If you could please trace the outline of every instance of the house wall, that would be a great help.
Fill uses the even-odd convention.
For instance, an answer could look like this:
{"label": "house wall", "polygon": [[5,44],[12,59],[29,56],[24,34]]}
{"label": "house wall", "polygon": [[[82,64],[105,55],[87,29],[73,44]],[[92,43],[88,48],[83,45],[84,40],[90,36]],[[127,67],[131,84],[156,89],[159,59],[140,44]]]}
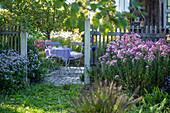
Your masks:
{"label": "house wall", "polygon": [[146,9],[142,10],[148,14],[146,16],[145,14],[144,25],[147,26],[145,25],[150,26],[156,26],[160,27],[158,26],[163,26],[163,3],[159,2],[162,0],[136,0],[137,2],[141,2],[143,3],[143,7]]}

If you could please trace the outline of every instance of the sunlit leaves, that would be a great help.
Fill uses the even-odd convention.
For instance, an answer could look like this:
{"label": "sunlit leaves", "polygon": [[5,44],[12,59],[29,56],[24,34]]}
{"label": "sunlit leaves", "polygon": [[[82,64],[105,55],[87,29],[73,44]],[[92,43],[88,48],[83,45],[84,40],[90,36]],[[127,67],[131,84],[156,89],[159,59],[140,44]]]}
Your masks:
{"label": "sunlit leaves", "polygon": [[79,11],[79,7],[77,3],[72,3],[71,6],[71,12],[73,13],[77,13]]}
{"label": "sunlit leaves", "polygon": [[80,32],[84,31],[84,27],[85,15],[82,13],[81,12],[79,19],[78,20],[78,24],[79,32]]}
{"label": "sunlit leaves", "polygon": [[94,17],[93,16],[92,22],[93,20],[94,28],[97,29],[99,27],[100,23],[98,18]]}
{"label": "sunlit leaves", "polygon": [[127,20],[124,18],[118,18],[118,22],[120,23],[120,28],[125,28],[128,24]]}
{"label": "sunlit leaves", "polygon": [[60,8],[62,5],[63,7],[64,1],[65,0],[52,0],[54,1],[54,5],[56,8]]}

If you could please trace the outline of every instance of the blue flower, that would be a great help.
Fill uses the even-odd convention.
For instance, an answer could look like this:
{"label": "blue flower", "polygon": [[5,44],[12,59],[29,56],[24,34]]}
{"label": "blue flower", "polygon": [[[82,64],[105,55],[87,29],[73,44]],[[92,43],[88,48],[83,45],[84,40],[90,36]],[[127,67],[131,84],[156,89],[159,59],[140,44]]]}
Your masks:
{"label": "blue flower", "polygon": [[169,81],[170,81],[170,78],[165,78]]}
{"label": "blue flower", "polygon": [[168,89],[166,89],[163,87],[162,86],[162,91],[166,91]]}

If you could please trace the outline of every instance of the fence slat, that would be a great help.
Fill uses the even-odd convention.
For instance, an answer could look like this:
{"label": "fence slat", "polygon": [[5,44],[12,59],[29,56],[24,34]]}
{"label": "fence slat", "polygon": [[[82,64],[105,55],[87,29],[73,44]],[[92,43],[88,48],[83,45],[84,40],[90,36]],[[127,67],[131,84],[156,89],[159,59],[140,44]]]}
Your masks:
{"label": "fence slat", "polygon": [[[96,45],[95,56],[95,62],[97,62],[97,51],[98,47],[97,46],[97,42],[98,40],[97,39],[98,35],[96,35],[96,42],[95,47]],[[97,32],[97,29],[96,30]]]}
{"label": "fence slat", "polygon": [[129,24],[128,28],[128,32],[130,35],[131,31],[131,26]]}
{"label": "fence slat", "polygon": [[111,41],[113,41],[113,36],[111,36]]}
{"label": "fence slat", "polygon": [[[153,26],[150,26],[150,32],[148,33],[153,34]],[[150,38],[149,36],[149,40],[150,42],[152,37],[153,39],[153,37],[152,35]]]}
{"label": "fence slat", "polygon": [[132,27],[132,32],[134,32],[134,24]]}
{"label": "fence slat", "polygon": [[137,26],[137,33],[139,33],[139,26]]}
{"label": "fence slat", "polygon": [[159,33],[162,34],[162,26],[160,26],[159,29]]}
{"label": "fence slat", "polygon": [[[94,35],[92,35],[92,46],[94,46]],[[94,52],[92,52],[92,63],[94,59]],[[92,32],[94,32],[94,25],[92,25]]]}
{"label": "fence slat", "polygon": [[4,46],[6,46],[6,34],[4,34]]}
{"label": "fence slat", "polygon": [[[157,34],[157,26],[155,26],[155,34]],[[156,36],[155,38],[154,36],[154,43],[157,39]]]}
{"label": "fence slat", "polygon": [[[12,34],[10,39],[11,43],[11,47],[13,50],[13,34]],[[13,25],[11,28],[11,31],[13,31]]]}
{"label": "fence slat", "polygon": [[2,34],[0,34],[1,41],[1,45],[3,45],[2,39],[3,41]]}
{"label": "fence slat", "polygon": [[164,37],[166,34],[166,30],[167,26],[165,26],[164,33]]}
{"label": "fence slat", "polygon": [[103,36],[103,56],[105,53],[105,36]]}
{"label": "fence slat", "polygon": [[101,55],[101,35],[99,35],[99,58]]}
{"label": "fence slat", "polygon": [[[146,26],[146,34],[148,34],[148,26]],[[144,41],[148,40],[147,39],[147,38],[146,36]]]}
{"label": "fence slat", "polygon": [[15,37],[15,50],[17,50],[16,46],[17,47],[16,41],[17,43],[16,34]]}
{"label": "fence slat", "polygon": [[18,52],[20,52],[20,36],[18,36]]}

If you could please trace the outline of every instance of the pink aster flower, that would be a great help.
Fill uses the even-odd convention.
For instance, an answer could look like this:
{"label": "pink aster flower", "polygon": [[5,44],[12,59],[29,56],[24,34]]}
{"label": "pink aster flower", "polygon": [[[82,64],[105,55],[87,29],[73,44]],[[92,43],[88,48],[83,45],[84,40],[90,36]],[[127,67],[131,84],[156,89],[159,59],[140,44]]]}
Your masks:
{"label": "pink aster flower", "polygon": [[119,78],[119,75],[115,75],[115,78]]}
{"label": "pink aster flower", "polygon": [[111,55],[108,53],[106,53],[106,56],[109,57]]}
{"label": "pink aster flower", "polygon": [[110,64],[110,61],[107,61],[106,64]]}
{"label": "pink aster flower", "polygon": [[103,62],[105,61],[101,61],[101,64],[105,63]]}
{"label": "pink aster flower", "polygon": [[145,66],[145,68],[148,68],[150,66]]}

